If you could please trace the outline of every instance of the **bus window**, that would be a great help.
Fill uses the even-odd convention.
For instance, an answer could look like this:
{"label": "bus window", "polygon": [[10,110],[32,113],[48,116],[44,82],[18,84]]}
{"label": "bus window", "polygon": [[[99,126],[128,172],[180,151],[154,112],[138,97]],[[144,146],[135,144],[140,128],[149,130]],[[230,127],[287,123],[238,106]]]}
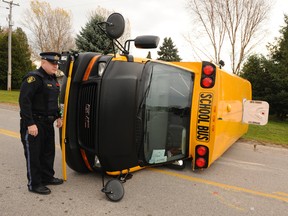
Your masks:
{"label": "bus window", "polygon": [[161,64],[151,64],[150,69],[150,78],[149,85],[144,104],[145,109],[144,122],[144,152],[146,161],[150,164],[156,164],[184,158],[187,154],[189,138],[188,132],[189,133],[191,102],[193,86],[193,73],[174,67]]}

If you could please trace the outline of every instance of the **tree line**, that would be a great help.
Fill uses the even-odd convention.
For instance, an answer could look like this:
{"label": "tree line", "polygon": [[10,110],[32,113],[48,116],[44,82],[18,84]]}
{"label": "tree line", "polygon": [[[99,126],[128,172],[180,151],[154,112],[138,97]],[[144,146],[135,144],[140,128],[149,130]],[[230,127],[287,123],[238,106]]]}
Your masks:
{"label": "tree line", "polygon": [[285,24],[280,30],[281,36],[276,39],[274,43],[269,43],[267,46],[269,53],[267,56],[260,54],[254,54],[249,57],[245,63],[242,70],[241,76],[247,79],[251,82],[252,86],[253,98],[255,99],[268,101],[270,106],[270,113],[277,115],[278,119],[284,120],[288,118],[288,69],[287,65],[288,59],[288,15],[285,15],[284,18]]}
{"label": "tree line", "polygon": [[[36,69],[36,66],[32,62],[31,57],[31,53],[27,37],[25,33],[21,28],[18,28],[12,32],[12,46],[11,50],[12,56],[12,79],[11,81],[12,85],[12,89],[19,89],[22,81],[22,77],[29,71]],[[7,89],[7,82],[8,60],[8,29],[4,29],[0,28],[0,89]]]}
{"label": "tree line", "polygon": [[[22,77],[29,71],[36,69],[35,61],[39,60],[39,53],[49,51],[53,51],[60,52],[64,51],[95,52],[105,54],[112,53],[113,49],[111,41],[101,30],[97,25],[97,23],[106,21],[107,17],[113,12],[100,7],[90,14],[89,20],[77,35],[73,38],[73,27],[71,22],[72,18],[71,14],[63,9],[59,8],[52,9],[49,3],[35,0],[30,2],[30,8],[25,11],[22,24],[27,30],[27,34],[19,27],[12,32],[12,89],[19,89],[22,81]],[[0,28],[0,84],[0,89],[7,89],[8,56],[8,29]],[[163,47],[160,47],[159,55],[158,59],[169,61],[179,61],[178,50],[175,46],[171,38],[164,38]],[[125,32],[119,40],[122,45],[130,36],[130,29],[129,20],[126,20]]]}

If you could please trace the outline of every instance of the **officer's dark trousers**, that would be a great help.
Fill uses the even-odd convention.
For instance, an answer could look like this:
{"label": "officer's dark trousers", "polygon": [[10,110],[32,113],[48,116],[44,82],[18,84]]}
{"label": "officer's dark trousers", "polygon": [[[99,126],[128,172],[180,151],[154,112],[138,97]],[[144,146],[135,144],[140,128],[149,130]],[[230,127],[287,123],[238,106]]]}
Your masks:
{"label": "officer's dark trousers", "polygon": [[53,121],[36,120],[36,124],[38,128],[38,135],[35,137],[28,134],[28,128],[23,119],[21,119],[20,124],[21,141],[23,144],[26,161],[27,171],[28,185],[29,189],[35,186],[41,185],[42,182],[50,180],[54,175],[54,170],[53,165],[54,167],[55,149],[55,134],[54,130]]}

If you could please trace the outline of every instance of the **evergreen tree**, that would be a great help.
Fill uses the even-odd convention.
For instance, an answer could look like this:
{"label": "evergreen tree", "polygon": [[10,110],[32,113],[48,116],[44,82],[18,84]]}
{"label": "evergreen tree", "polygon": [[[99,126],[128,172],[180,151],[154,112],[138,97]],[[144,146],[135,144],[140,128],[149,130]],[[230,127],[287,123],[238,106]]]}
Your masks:
{"label": "evergreen tree", "polygon": [[280,31],[281,37],[277,39],[275,44],[269,44],[268,46],[270,54],[268,58],[261,56],[254,55],[249,57],[242,70],[242,74],[241,76],[249,80],[252,84],[253,96],[254,99],[265,100],[269,102],[270,108],[270,113],[277,115],[279,119],[283,120],[287,118],[288,112],[288,70],[287,66],[288,58],[288,16],[285,14],[285,25]]}
{"label": "evergreen tree", "polygon": [[[34,70],[36,67],[32,63],[31,59],[31,54],[28,43],[27,37],[21,28],[17,28],[16,30],[12,32],[12,72],[11,89],[19,89],[22,81],[23,76],[29,71]],[[8,31],[4,31],[0,33],[0,65],[3,65],[0,69],[0,89],[7,89],[7,82],[8,60]]]}
{"label": "evergreen tree", "polygon": [[152,59],[151,54],[151,52],[149,51],[146,58],[148,59]]}
{"label": "evergreen tree", "polygon": [[172,39],[169,37],[170,38],[165,37],[162,46],[159,47],[160,51],[157,51],[157,53],[159,57],[156,59],[170,62],[175,61],[181,61],[181,59],[178,54],[178,50],[173,43]]}
{"label": "evergreen tree", "polygon": [[105,18],[104,17],[100,15],[94,14],[90,19],[90,20],[80,32],[76,37],[76,45],[79,51],[94,52],[96,52],[106,54],[111,53],[113,52],[113,48],[111,43],[111,39],[109,39],[97,25],[97,23],[102,22],[104,22]]}
{"label": "evergreen tree", "polygon": [[242,77],[250,81],[252,85],[252,94],[254,100],[269,100],[274,93],[274,87],[272,74],[273,66],[270,61],[266,59],[263,55],[259,55],[261,56],[255,54],[255,55],[250,56],[243,66],[241,77]]}
{"label": "evergreen tree", "polygon": [[282,119],[282,120],[288,117],[288,70],[287,66],[288,58],[288,15],[284,15],[284,20],[285,24],[279,31],[281,35],[276,41],[276,44],[268,46],[270,52],[271,60],[273,64],[274,68],[273,73],[273,79],[275,80],[274,91],[275,95],[273,96],[273,100],[271,100],[271,105],[274,106],[275,111],[278,117]]}

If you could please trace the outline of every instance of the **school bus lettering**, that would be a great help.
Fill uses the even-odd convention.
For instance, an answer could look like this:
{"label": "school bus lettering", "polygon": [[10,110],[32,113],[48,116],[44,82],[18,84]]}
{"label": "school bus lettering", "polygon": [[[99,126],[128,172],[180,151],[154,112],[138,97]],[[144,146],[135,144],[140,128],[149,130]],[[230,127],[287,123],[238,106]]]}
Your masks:
{"label": "school bus lettering", "polygon": [[208,131],[209,129],[209,127],[203,126],[198,126],[198,129],[202,131]]}
{"label": "school bus lettering", "polygon": [[213,97],[212,93],[200,93],[199,98],[199,103],[197,123],[197,140],[199,141],[208,142],[210,138],[210,125],[211,117],[212,101]]}

